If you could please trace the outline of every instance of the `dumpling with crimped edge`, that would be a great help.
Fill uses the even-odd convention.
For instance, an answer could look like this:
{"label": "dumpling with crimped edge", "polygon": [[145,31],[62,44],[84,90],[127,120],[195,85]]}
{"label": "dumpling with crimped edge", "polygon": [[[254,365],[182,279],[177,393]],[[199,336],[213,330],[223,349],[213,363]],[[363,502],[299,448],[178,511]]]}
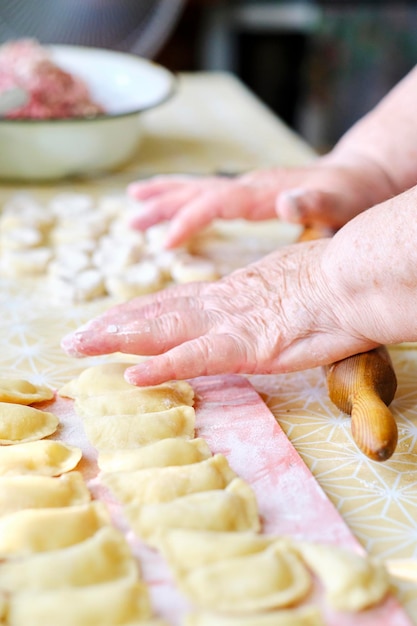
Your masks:
{"label": "dumpling with crimped edge", "polygon": [[122,578],[127,578],[133,580],[139,580],[139,568],[131,552],[130,547],[122,533],[114,527],[104,526],[89,538],[65,548],[8,559],[0,562],[0,590],[14,592],[29,589],[55,589],[72,586],[76,587],[102,583]]}
{"label": "dumpling with crimped edge", "polygon": [[212,490],[224,489],[237,475],[231,468],[225,456],[221,454],[217,454],[201,462],[188,465],[146,469],[129,472],[102,473],[100,477],[101,481],[123,505],[142,505],[170,501],[188,494]]}
{"label": "dumpling with crimped edge", "polygon": [[30,475],[4,476],[0,477],[0,517],[16,511],[29,508],[48,508],[63,507],[84,504],[91,500],[91,494],[80,472],[73,471],[57,477]]}
{"label": "dumpling with crimped edge", "polygon": [[185,395],[179,391],[174,387],[174,383],[166,383],[158,386],[141,388],[135,387],[126,391],[112,391],[98,395],[76,397],[74,403],[75,410],[78,415],[83,418],[87,417],[106,416],[118,414],[131,415],[135,415],[165,411],[175,407],[188,406],[192,406],[192,402],[185,402]]}
{"label": "dumpling with crimped edge", "polygon": [[227,615],[211,612],[196,611],[186,616],[183,626],[326,626],[318,607],[312,606],[304,607],[274,611],[270,611],[263,613],[257,613],[250,615]]}
{"label": "dumpling with crimped edge", "polygon": [[56,431],[59,424],[59,418],[50,412],[40,410],[30,406],[6,402],[0,402],[0,445],[9,445],[42,439],[52,434]]}
{"label": "dumpling with crimped edge", "polygon": [[193,407],[185,406],[174,407],[166,411],[150,413],[139,415],[122,415],[84,418],[83,423],[85,433],[90,442],[98,451],[122,449],[145,445],[167,438],[179,437],[187,439],[194,439],[195,425],[195,411]]}
{"label": "dumpling with crimped edge", "polygon": [[105,472],[132,471],[146,469],[153,467],[181,466],[199,462],[209,458],[213,455],[206,441],[201,438],[197,438],[190,440],[175,437],[162,439],[150,444],[136,448],[119,450],[106,450],[99,453],[97,462],[99,469]]}
{"label": "dumpling with crimped edge", "polygon": [[33,383],[25,379],[15,378],[2,378],[0,380],[0,402],[6,402],[15,403],[23,405],[27,405],[53,399],[54,395],[54,391],[45,385]]}
{"label": "dumpling with crimped edge", "polygon": [[262,551],[274,542],[276,538],[251,531],[234,532],[230,531],[214,531],[183,529],[176,529],[168,530],[160,534],[158,546],[169,566],[177,574],[181,574],[202,566],[211,564],[221,560],[258,553]]}
{"label": "dumpling with crimped edge", "polygon": [[95,501],[90,503],[71,507],[39,509],[25,509],[0,518],[0,558],[21,556],[63,548],[76,544],[92,536],[98,529],[111,524],[111,519],[108,511],[103,502]]}
{"label": "dumpling with crimped edge", "polygon": [[0,476],[8,476],[24,474],[34,474],[48,476],[58,476],[74,469],[78,464],[82,456],[82,451],[77,447],[53,440],[41,440],[37,441],[17,444],[13,446],[0,446]]}
{"label": "dumpling with crimped edge", "polygon": [[148,544],[158,547],[159,534],[168,529],[177,528],[222,531],[229,531],[260,530],[260,521],[256,499],[253,489],[246,482],[239,478],[235,478],[225,489],[189,494],[168,502],[144,505],[129,505],[124,507],[124,512],[134,532]]}
{"label": "dumpling with crimped edge", "polygon": [[[184,404],[192,406],[194,398],[194,391],[191,385],[185,381],[173,381],[154,386],[142,387],[137,387],[127,382],[124,377],[124,373],[127,368],[132,366],[132,363],[122,362],[108,362],[94,366],[85,369],[75,378],[59,389],[58,394],[63,397],[75,398],[84,398],[100,396],[105,394],[122,392],[124,394],[131,391],[136,392],[136,400],[142,412],[150,412],[164,410],[173,406],[178,406]],[[117,411],[117,413],[123,413],[122,409]],[[124,413],[131,413],[127,409]],[[120,396],[115,401],[120,401]]]}
{"label": "dumpling with crimped edge", "polygon": [[390,584],[388,573],[383,563],[370,557],[361,555],[350,550],[332,545],[304,542],[297,542],[295,546],[301,557],[312,571],[321,581],[325,589],[326,600],[334,609],[342,611],[359,611],[379,603],[388,593]]}
{"label": "dumpling with crimped edge", "polygon": [[46,590],[41,593],[37,590],[29,590],[21,591],[11,594],[8,605],[8,626],[131,626],[135,623],[146,624],[146,620],[151,619],[152,615],[148,588],[144,582],[127,579],[122,579],[115,581],[82,587],[72,587],[54,590]]}
{"label": "dumpling with crimped edge", "polygon": [[175,579],[179,587],[195,606],[214,611],[236,613],[254,612],[289,607],[305,599],[312,587],[313,579],[308,569],[288,541],[278,540],[261,552],[225,559],[191,570],[185,574],[176,576]]}

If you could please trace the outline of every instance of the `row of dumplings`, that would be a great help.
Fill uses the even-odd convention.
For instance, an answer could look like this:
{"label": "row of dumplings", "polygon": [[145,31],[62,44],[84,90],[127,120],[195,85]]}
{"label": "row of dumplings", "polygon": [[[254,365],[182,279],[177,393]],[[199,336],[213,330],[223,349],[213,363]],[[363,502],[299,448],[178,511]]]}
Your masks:
{"label": "row of dumplings", "polygon": [[125,300],[141,294],[154,291],[171,282],[186,282],[192,280],[212,280],[220,276],[212,261],[184,248],[173,251],[163,251],[163,242],[166,225],[155,225],[146,234],[133,230],[129,225],[129,214],[138,210],[137,204],[122,195],[106,195],[97,199],[87,194],[66,192],[57,194],[47,202],[42,202],[33,195],[20,193],[11,197],[4,206],[0,220],[0,273],[12,276],[38,275],[47,277],[47,282],[51,296],[56,302],[84,302],[108,295]]}
{"label": "row of dumplings", "polygon": [[[139,567],[122,532],[112,525],[110,515],[104,503],[93,500],[82,475],[76,468],[82,456],[81,449],[57,441],[39,438],[33,441],[35,429],[39,436],[46,437],[49,433],[40,427],[39,411],[28,404],[51,399],[53,392],[24,380],[0,380],[0,396],[2,405],[9,404],[11,411],[2,413],[1,423],[3,444],[0,448],[0,623],[10,626],[88,626],[110,626],[121,625],[164,626],[161,620],[153,619],[148,589],[141,577]],[[7,424],[16,417],[15,431]],[[25,411],[32,408],[35,413]]]}
{"label": "row of dumplings", "polygon": [[323,626],[325,622],[318,608],[309,601],[316,576],[325,587],[328,604],[337,610],[359,611],[380,601],[388,592],[388,577],[383,567],[371,560],[344,550],[260,534],[261,524],[255,495],[251,487],[235,473],[223,455],[211,453],[206,441],[195,436],[194,394],[191,386],[181,380],[154,387],[134,388],[123,379],[127,363],[106,363],[86,370],[77,378],[60,390],[60,394],[74,399],[76,412],[82,417],[86,433],[97,450],[101,481],[121,504],[132,529],[144,542],[161,552],[171,569],[175,583],[196,609],[185,618],[187,626]]}

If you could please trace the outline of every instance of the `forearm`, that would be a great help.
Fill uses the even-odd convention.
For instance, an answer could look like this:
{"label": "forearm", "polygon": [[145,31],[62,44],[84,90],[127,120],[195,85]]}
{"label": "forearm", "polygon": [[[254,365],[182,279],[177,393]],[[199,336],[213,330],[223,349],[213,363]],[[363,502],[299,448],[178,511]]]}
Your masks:
{"label": "forearm", "polygon": [[349,327],[358,329],[363,335],[377,343],[391,344],[406,341],[417,341],[417,219],[417,186],[410,190],[359,215],[340,230],[330,242],[323,257],[323,269],[331,292],[341,295],[336,300],[336,315]]}
{"label": "forearm", "polygon": [[417,66],[368,114],[353,126],[342,138],[335,147],[323,161],[327,164],[332,163],[356,167],[363,167],[371,185],[374,178],[379,179],[379,188],[374,189],[374,203],[402,192],[417,183],[417,117],[416,112],[417,90]]}

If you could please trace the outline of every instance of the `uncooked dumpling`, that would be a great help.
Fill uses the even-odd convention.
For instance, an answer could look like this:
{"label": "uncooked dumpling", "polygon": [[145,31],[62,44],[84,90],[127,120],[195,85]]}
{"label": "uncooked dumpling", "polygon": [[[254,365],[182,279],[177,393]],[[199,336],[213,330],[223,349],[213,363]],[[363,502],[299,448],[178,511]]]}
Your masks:
{"label": "uncooked dumpling", "polygon": [[53,440],[41,440],[32,442],[23,443],[12,446],[0,446],[0,476],[8,476],[24,474],[34,474],[50,476],[58,476],[75,468],[78,464],[82,456],[82,452],[79,448]]}
{"label": "uncooked dumpling", "polygon": [[57,429],[59,422],[58,418],[52,413],[40,410],[30,406],[6,402],[0,402],[0,445],[6,445],[38,440],[53,434]]}
{"label": "uncooked dumpling", "polygon": [[143,469],[130,472],[115,472],[101,475],[101,480],[121,503],[125,505],[142,505],[169,501],[188,494],[205,491],[223,489],[236,477],[236,473],[231,469],[227,460],[223,455],[217,454],[204,461],[190,465]]}
{"label": "uncooked dumpling", "polygon": [[161,536],[159,542],[159,548],[172,569],[177,573],[184,572],[225,559],[257,553],[268,547],[276,539],[272,537],[252,532],[221,532],[193,530],[174,529],[164,532]]}
{"label": "uncooked dumpling", "polygon": [[83,424],[87,438],[97,450],[113,450],[136,447],[149,444],[162,439],[176,437],[190,439],[194,437],[195,419],[195,412],[193,407],[183,405],[165,411],[135,415],[124,415],[97,417],[84,418]]}
{"label": "uncooked dumpling", "polygon": [[117,626],[130,625],[136,621],[144,620],[151,617],[151,610],[148,590],[144,582],[125,579],[100,584],[40,592],[36,590],[18,592],[10,596],[7,626]]}
{"label": "uncooked dumpling", "polygon": [[38,384],[34,384],[27,380],[24,379],[0,378],[0,402],[9,402],[27,405],[52,399],[54,396],[54,391],[46,386]]}
{"label": "uncooked dumpling", "polygon": [[[174,381],[155,386],[145,387],[137,387],[128,383],[124,377],[124,373],[127,368],[132,366],[132,363],[122,362],[109,362],[85,369],[79,376],[62,387],[58,392],[60,396],[74,398],[96,397],[105,394],[130,391],[139,392],[140,404],[144,407],[143,412],[159,411],[170,407],[182,404],[193,406],[194,392],[190,384],[185,381]],[[119,408],[116,413],[124,413]]]}
{"label": "uncooked dumpling", "polygon": [[271,611],[249,615],[234,616],[208,612],[196,612],[188,615],[185,620],[184,626],[325,626],[325,622],[321,616],[319,609],[313,606],[309,606],[301,608]]}
{"label": "uncooked dumpling", "polygon": [[8,476],[0,477],[0,516],[28,508],[36,508],[63,507],[84,504],[90,501],[91,495],[83,478],[79,472],[73,471],[59,477],[39,476],[34,475]]}
{"label": "uncooked dumpling", "polygon": [[312,586],[312,577],[298,555],[291,548],[290,543],[283,541],[278,541],[261,552],[219,561],[190,571],[182,576],[176,576],[176,582],[194,605],[211,610],[238,613],[252,612],[291,606],[305,598]]}
{"label": "uncooked dumpling", "polygon": [[168,529],[178,528],[223,531],[243,531],[248,530],[259,531],[260,523],[255,495],[251,487],[240,478],[236,478],[224,489],[190,494],[168,502],[141,506],[131,505],[125,507],[124,511],[135,533],[151,545],[158,545],[159,534]]}
{"label": "uncooked dumpling", "polygon": [[102,583],[121,578],[138,579],[138,567],[129,546],[122,533],[111,526],[100,528],[93,536],[71,546],[61,549],[38,553],[23,557],[17,557],[6,560],[0,562],[0,589],[12,592],[28,589],[55,589],[71,586],[76,587]]}
{"label": "uncooked dumpling", "polygon": [[110,362],[87,368],[74,378],[64,385],[58,390],[58,394],[62,397],[74,398],[82,396],[93,396],[108,392],[109,390],[114,391],[124,391],[132,389],[132,385],[127,382],[124,377],[124,373],[127,367],[132,366],[132,363],[120,362]]}
{"label": "uncooked dumpling", "polygon": [[137,448],[110,451],[106,450],[99,453],[97,462],[100,469],[105,472],[132,471],[156,467],[162,467],[186,465],[202,461],[211,457],[211,451],[206,441],[202,438],[198,438],[191,440],[182,439],[178,438],[166,438],[147,445]]}
{"label": "uncooked dumpling", "polygon": [[156,387],[148,387],[144,388],[134,387],[128,390],[122,391],[111,391],[97,395],[76,397],[75,402],[75,409],[78,415],[82,417],[108,416],[120,414],[127,415],[136,415],[156,412],[165,411],[174,407],[187,406],[191,406],[193,402],[188,402],[184,401],[185,395],[172,384],[167,384]]}
{"label": "uncooked dumpling", "polygon": [[0,557],[13,556],[22,556],[34,553],[63,548],[82,541],[91,536],[100,528],[111,523],[110,516],[104,504],[100,502],[92,502],[88,504],[70,507],[39,509],[24,509],[0,518]]}
{"label": "uncooked dumpling", "polygon": [[344,611],[360,611],[380,602],[385,596],[389,589],[389,577],[383,563],[370,558],[336,546],[303,542],[299,542],[295,545],[301,557],[318,577],[324,585],[328,603],[337,610]]}

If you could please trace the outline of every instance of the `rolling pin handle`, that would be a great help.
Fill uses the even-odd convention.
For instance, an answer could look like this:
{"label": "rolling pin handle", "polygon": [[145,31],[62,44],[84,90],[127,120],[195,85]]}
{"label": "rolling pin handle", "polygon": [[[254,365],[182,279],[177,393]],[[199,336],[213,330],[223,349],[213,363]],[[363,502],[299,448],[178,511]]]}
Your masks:
{"label": "rolling pin handle", "polygon": [[356,443],[365,455],[376,461],[384,461],[391,457],[395,450],[398,438],[398,431],[396,422],[390,410],[382,400],[374,391],[363,389],[355,397],[352,403],[351,420],[351,425],[352,435]]}

